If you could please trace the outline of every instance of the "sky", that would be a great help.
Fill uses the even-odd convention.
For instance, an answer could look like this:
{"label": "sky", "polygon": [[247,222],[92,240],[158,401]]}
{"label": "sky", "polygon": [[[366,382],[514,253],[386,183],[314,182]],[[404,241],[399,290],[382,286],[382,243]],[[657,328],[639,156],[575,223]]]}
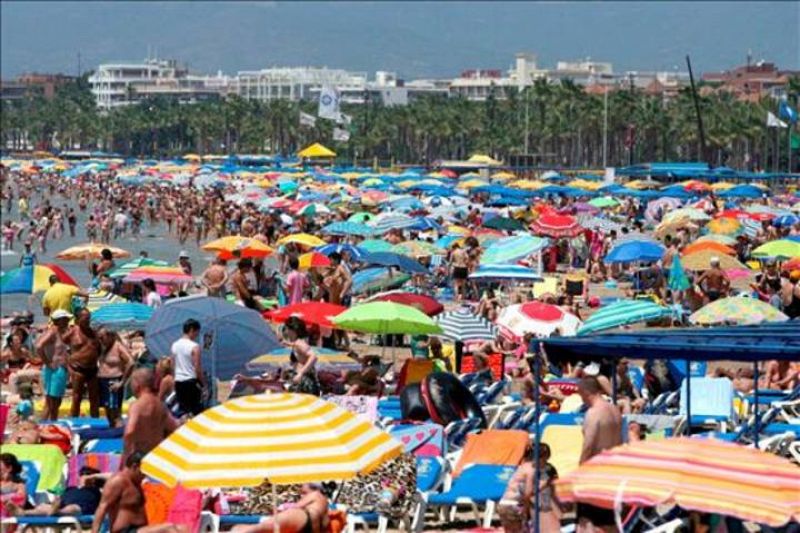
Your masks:
{"label": "sky", "polygon": [[369,72],[384,70],[397,72],[402,78],[451,77],[468,68],[510,68],[516,52],[536,53],[541,67],[554,67],[558,60],[588,59],[612,62],[616,72],[631,70],[685,70],[685,55],[690,53],[696,73],[727,69],[744,63],[750,50],[754,60],[775,61],[781,68],[800,69],[800,2],[646,2],[294,2],[47,2],[1,1],[0,6],[0,73],[5,79],[28,71],[76,73],[79,53],[82,71],[104,62],[145,59],[149,49],[163,58],[174,58],[198,72],[235,74],[238,70],[254,70],[275,66],[323,66]]}

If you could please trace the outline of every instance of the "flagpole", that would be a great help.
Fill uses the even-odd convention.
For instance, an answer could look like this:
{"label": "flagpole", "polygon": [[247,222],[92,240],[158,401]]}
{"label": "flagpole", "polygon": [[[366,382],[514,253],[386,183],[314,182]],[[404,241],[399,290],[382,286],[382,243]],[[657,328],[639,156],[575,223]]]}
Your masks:
{"label": "flagpole", "polygon": [[787,173],[792,173],[792,131],[793,125],[791,121],[789,121],[787,129],[787,156],[788,160],[787,165]]}
{"label": "flagpole", "polygon": [[604,91],[604,104],[603,127],[603,169],[607,168],[607,159],[608,137],[607,135],[608,131],[608,87],[606,87]]}
{"label": "flagpole", "polygon": [[775,152],[775,159],[774,168],[775,172],[779,172],[780,144],[780,127],[776,127]]}

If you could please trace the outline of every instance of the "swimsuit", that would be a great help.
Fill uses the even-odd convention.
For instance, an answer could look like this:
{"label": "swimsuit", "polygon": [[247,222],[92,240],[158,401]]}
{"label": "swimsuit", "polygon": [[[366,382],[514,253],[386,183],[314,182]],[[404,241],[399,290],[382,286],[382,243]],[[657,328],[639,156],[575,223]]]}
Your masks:
{"label": "swimsuit", "polygon": [[68,372],[65,366],[60,366],[54,369],[48,366],[43,366],[42,371],[43,388],[46,396],[58,398],[62,398],[66,391],[68,376]]}

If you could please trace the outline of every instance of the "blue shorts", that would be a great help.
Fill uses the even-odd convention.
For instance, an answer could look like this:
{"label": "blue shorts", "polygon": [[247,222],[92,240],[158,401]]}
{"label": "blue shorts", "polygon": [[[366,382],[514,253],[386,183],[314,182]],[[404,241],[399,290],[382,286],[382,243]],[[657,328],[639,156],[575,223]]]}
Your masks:
{"label": "blue shorts", "polygon": [[63,366],[53,369],[45,365],[42,369],[43,391],[46,396],[61,398],[63,397],[66,391],[68,378],[68,370]]}

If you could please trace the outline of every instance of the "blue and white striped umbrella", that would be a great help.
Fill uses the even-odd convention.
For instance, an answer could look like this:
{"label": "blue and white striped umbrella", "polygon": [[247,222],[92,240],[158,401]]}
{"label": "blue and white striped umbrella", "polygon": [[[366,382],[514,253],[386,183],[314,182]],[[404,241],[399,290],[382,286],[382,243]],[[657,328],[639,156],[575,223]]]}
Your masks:
{"label": "blue and white striped umbrella", "polygon": [[335,252],[339,253],[348,252],[352,260],[361,261],[369,252],[357,246],[349,244],[333,243],[332,244],[328,244],[315,249],[314,250],[327,256]]}
{"label": "blue and white striped umbrella", "polygon": [[787,215],[783,215],[778,217],[773,220],[773,225],[780,228],[787,227],[800,223],[800,216],[796,215],[791,214]]}
{"label": "blue and white striped umbrella", "polygon": [[483,253],[480,260],[481,265],[512,263],[529,256],[540,251],[548,244],[548,240],[528,234],[523,234],[502,238],[489,245]]}
{"label": "blue and white striped umbrella", "polygon": [[348,236],[353,235],[366,237],[374,234],[375,230],[363,223],[346,221],[337,221],[329,224],[322,228],[322,233],[336,235],[341,235]]}
{"label": "blue and white striped umbrella", "polygon": [[458,341],[462,342],[494,339],[498,333],[498,329],[494,324],[482,317],[474,314],[468,309],[460,308],[452,311],[443,313],[435,318],[436,323],[443,329],[443,336],[454,341]]}
{"label": "blue and white striped umbrella", "polygon": [[142,303],[130,302],[125,302],[121,303],[112,303],[104,306],[91,314],[91,321],[94,326],[101,326],[115,330],[127,330],[144,329],[153,314],[154,309]]}
{"label": "blue and white striped umbrella", "polygon": [[543,279],[539,273],[532,269],[523,266],[517,265],[491,264],[493,265],[481,265],[476,271],[469,275],[470,279],[502,280],[505,279],[510,280],[514,279],[518,280],[539,281]]}
{"label": "blue and white striped umbrella", "polygon": [[417,223],[415,219],[406,215],[395,213],[387,213],[378,216],[369,222],[369,225],[374,229],[376,234],[382,234],[395,229],[404,229],[412,227]]}
{"label": "blue and white striped umbrella", "polygon": [[414,225],[409,227],[409,229],[420,231],[434,230],[435,231],[441,233],[445,231],[444,227],[437,223],[433,218],[429,217],[416,217]]}

